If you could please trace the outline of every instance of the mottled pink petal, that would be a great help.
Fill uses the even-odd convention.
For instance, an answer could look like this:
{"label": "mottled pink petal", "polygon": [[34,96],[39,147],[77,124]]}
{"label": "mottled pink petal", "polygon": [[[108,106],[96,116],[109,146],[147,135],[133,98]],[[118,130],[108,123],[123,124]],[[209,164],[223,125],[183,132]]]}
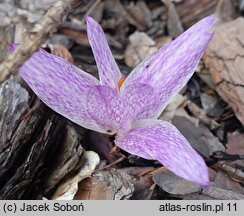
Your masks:
{"label": "mottled pink petal", "polygon": [[137,83],[133,83],[133,84],[128,85],[123,92],[121,92],[122,97],[123,95],[123,100],[124,100],[126,104],[126,108],[132,115],[131,117],[133,121],[138,119],[138,115],[142,115],[140,114],[148,107],[148,103],[155,103],[154,90],[150,85],[146,84]]}
{"label": "mottled pink petal", "polygon": [[90,17],[86,17],[88,38],[93,51],[97,66],[100,80],[101,84],[109,86],[113,88],[117,88],[118,81],[119,81],[122,76],[118,67],[118,66],[115,61],[108,44],[104,33],[102,28],[95,20]]}
{"label": "mottled pink petal", "polygon": [[14,52],[18,45],[19,44],[11,43],[9,46],[9,50],[11,53]]}
{"label": "mottled pink petal", "polygon": [[147,84],[136,84],[128,85],[125,91],[121,94],[114,89],[107,86],[98,85],[90,87],[87,99],[87,109],[91,119],[97,122],[105,128],[106,128],[107,132],[113,134],[115,133],[120,134],[124,134],[131,129],[131,124],[136,118],[138,114],[143,108],[153,93],[153,88]]}
{"label": "mottled pink petal", "polygon": [[97,122],[105,128],[108,134],[109,133],[114,134],[116,129],[114,127],[114,121],[116,121],[124,125],[124,123],[120,122],[124,119],[121,119],[123,112],[121,115],[121,109],[123,101],[122,101],[117,97],[117,93],[115,89],[109,87],[107,86],[97,85],[89,88],[89,90],[87,98],[87,111],[90,116],[90,120],[91,119]]}
{"label": "mottled pink petal", "polygon": [[58,113],[64,116],[74,122],[84,127],[100,132],[104,132],[104,129],[94,121],[90,120],[86,110],[86,101],[88,89],[91,86],[96,85],[100,82],[92,76],[86,73],[60,57],[50,54],[41,49],[34,53],[31,57],[19,70],[20,74],[30,87],[43,102]]}
{"label": "mottled pink petal", "polygon": [[203,19],[186,31],[173,41],[162,48],[157,52],[147,58],[135,68],[127,78],[121,88],[122,91],[129,84],[137,82],[151,85],[154,89],[157,100],[154,104],[149,104],[148,108],[142,112],[140,118],[157,118],[174,95],[180,91],[180,90],[187,82],[193,74],[196,67],[203,53],[214,34],[211,29],[216,20],[212,15]]}
{"label": "mottled pink petal", "polygon": [[158,120],[152,121],[142,121],[138,127],[133,129],[127,134],[123,137],[118,137],[115,141],[116,145],[122,149],[132,154],[148,159],[155,159],[159,161],[167,168],[173,172],[177,175],[186,179],[190,181],[195,182],[203,186],[209,186],[209,180],[208,169],[204,161],[194,149],[190,145],[180,132],[172,125],[169,123]]}

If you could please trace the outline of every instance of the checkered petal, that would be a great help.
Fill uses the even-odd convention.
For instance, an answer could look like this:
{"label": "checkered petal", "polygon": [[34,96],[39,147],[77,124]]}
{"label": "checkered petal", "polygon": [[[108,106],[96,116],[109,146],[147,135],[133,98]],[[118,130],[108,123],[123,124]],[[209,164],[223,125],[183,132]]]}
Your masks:
{"label": "checkered petal", "polygon": [[173,172],[177,175],[188,180],[199,184],[203,186],[209,186],[209,180],[208,169],[204,161],[200,156],[190,145],[184,137],[172,124],[158,120],[154,120],[146,121],[142,120],[137,123],[137,127],[133,129],[124,136],[118,136],[115,141],[116,145],[122,149],[132,154],[137,155],[146,159],[154,159],[159,161],[167,168]]}
{"label": "checkered petal", "polygon": [[90,17],[86,16],[87,28],[87,32],[89,41],[92,48],[93,52],[97,65],[100,81],[101,84],[104,85],[114,88],[118,88],[117,87],[118,82],[122,76],[109,47],[109,46],[102,28],[95,20]]}
{"label": "checkered petal", "polygon": [[203,53],[214,34],[211,30],[216,20],[212,15],[203,19],[194,25],[178,37],[173,41],[162,48],[157,52],[147,58],[136,67],[127,78],[121,88],[122,92],[126,87],[126,86],[132,83],[143,83],[151,85],[154,89],[155,97],[157,100],[152,103],[148,103],[148,107],[145,108],[138,117],[139,119],[152,118],[157,118],[171,99],[178,93],[187,82],[193,74],[196,67]]}
{"label": "checkered petal", "polygon": [[[91,120],[86,107],[88,90],[90,86],[94,86],[100,83],[92,76],[76,67],[67,61],[57,56],[47,53],[44,49],[40,49],[32,55],[19,70],[20,74],[22,77],[41,100],[48,106],[58,113],[81,126],[100,132],[105,132],[104,128],[95,121]],[[14,50],[15,45],[12,45],[10,50]]]}

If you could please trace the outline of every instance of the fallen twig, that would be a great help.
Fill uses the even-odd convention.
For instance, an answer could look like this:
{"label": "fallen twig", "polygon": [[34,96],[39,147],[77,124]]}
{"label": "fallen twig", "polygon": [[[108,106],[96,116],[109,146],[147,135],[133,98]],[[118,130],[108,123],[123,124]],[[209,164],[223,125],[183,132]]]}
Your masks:
{"label": "fallen twig", "polygon": [[202,123],[209,126],[211,130],[213,130],[219,127],[219,124],[214,120],[207,116],[205,112],[198,106],[194,103],[189,100],[185,103],[187,103],[187,107],[193,115],[194,116],[198,118]]}
{"label": "fallen twig", "polygon": [[55,29],[65,15],[70,12],[72,8],[78,4],[81,0],[61,0],[56,3],[48,11],[42,20],[39,21],[29,33],[27,37],[22,44],[20,44],[16,50],[11,54],[8,57],[0,66],[0,83],[4,82],[5,80],[9,78],[11,74],[17,74],[18,70],[31,55],[34,52],[44,43],[49,36]]}
{"label": "fallen twig", "polygon": [[225,173],[232,179],[239,182],[244,183],[244,173],[241,169],[235,168],[225,163],[218,163],[213,165],[210,167],[217,171],[220,170]]}
{"label": "fallen twig", "polygon": [[127,157],[123,155],[123,156],[118,159],[115,161],[111,163],[104,167],[102,167],[98,169],[94,170],[94,172],[96,172],[107,169],[119,163],[125,159]]}

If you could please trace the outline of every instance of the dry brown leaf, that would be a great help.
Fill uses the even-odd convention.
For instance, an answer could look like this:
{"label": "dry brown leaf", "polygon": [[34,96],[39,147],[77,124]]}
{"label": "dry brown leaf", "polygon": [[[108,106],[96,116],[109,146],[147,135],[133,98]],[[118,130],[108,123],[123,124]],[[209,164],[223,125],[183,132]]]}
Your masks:
{"label": "dry brown leaf", "polygon": [[[183,198],[184,199],[216,199],[220,200],[237,199],[244,199],[244,195],[241,194],[230,190],[226,190],[221,188],[216,187],[212,185],[207,188],[203,189],[201,193],[201,188],[200,186],[196,184],[183,179],[169,172],[164,172],[162,173],[158,173],[154,175],[153,179],[157,185],[159,185],[162,189],[171,194],[176,195]],[[212,170],[210,173],[210,177],[212,175],[211,174]]]}
{"label": "dry brown leaf", "polygon": [[228,136],[228,141],[227,150],[226,152],[230,154],[237,154],[244,155],[244,133],[242,133],[235,131],[237,132],[229,133]]}
{"label": "dry brown leaf", "polygon": [[169,171],[165,171],[165,172],[156,173],[153,177],[153,181],[160,187],[165,191],[171,194],[176,195],[182,195],[189,194],[193,193],[198,192],[202,189],[201,188],[198,184],[194,183],[193,183],[182,178],[177,176]]}
{"label": "dry brown leaf", "polygon": [[197,127],[190,121],[187,119],[183,117],[177,116],[176,115],[172,121],[172,122],[177,128],[186,138],[193,148],[201,154],[208,158],[213,152],[220,151],[225,151],[225,149],[222,143],[220,143],[220,142],[217,137],[216,137],[211,133],[207,127],[201,124]]}
{"label": "dry brown leaf", "polygon": [[215,199],[222,200],[242,200],[244,199],[244,195],[241,194],[230,190],[227,190],[219,188],[212,186],[211,186],[201,192],[203,193],[201,194],[209,196]]}
{"label": "dry brown leaf", "polygon": [[79,184],[79,189],[75,196],[75,199],[90,200],[114,200],[127,199],[132,196],[132,194],[134,190],[134,178],[130,175],[124,171],[122,170],[110,169],[112,170],[106,171],[99,171],[95,173],[94,173],[92,177],[83,181]]}
{"label": "dry brown leaf", "polygon": [[204,92],[200,94],[201,106],[202,104],[203,109],[208,116],[217,117],[218,117],[224,112],[224,108],[225,108],[221,103],[219,97],[218,97],[215,95],[211,95]]}
{"label": "dry brown leaf", "polygon": [[[229,133],[227,136],[228,140],[226,153],[234,155],[239,155],[240,158],[243,158],[244,156],[244,133],[241,133],[236,131],[232,133]],[[243,159],[239,159],[228,164],[231,167],[226,167],[226,170],[230,171],[228,173],[229,177],[237,181],[244,183],[244,173],[242,168],[244,167],[244,161]],[[240,166],[239,168],[237,167],[236,166],[236,165]]]}
{"label": "dry brown leaf", "polygon": [[81,45],[87,45],[89,44],[86,32],[84,31],[79,30],[81,31],[79,31],[71,29],[66,27],[62,27],[61,29],[60,27],[60,32],[76,42],[77,43]]}
{"label": "dry brown leaf", "polygon": [[45,49],[45,50],[50,51],[50,53],[58,56],[65,59],[73,64],[74,60],[71,54],[65,46],[56,44],[46,44],[41,47]]}
{"label": "dry brown leaf", "polygon": [[179,196],[185,200],[242,200],[244,199],[244,195],[241,194],[233,191],[220,188],[213,186],[211,186],[206,189],[203,190],[201,194],[197,193],[193,193],[188,195],[181,196]]}
{"label": "dry brown leaf", "polygon": [[166,121],[170,121],[171,122],[174,117],[175,116],[179,116],[187,118],[189,120],[197,127],[199,126],[199,119],[189,115],[184,108],[184,107],[186,103],[186,98],[179,93],[170,101],[170,102],[166,107],[163,112],[160,116],[159,119]]}
{"label": "dry brown leaf", "polygon": [[214,184],[214,186],[220,188],[233,191],[243,194],[244,194],[244,187],[242,187],[240,183],[231,179],[230,177],[221,171],[220,170],[217,174]]}

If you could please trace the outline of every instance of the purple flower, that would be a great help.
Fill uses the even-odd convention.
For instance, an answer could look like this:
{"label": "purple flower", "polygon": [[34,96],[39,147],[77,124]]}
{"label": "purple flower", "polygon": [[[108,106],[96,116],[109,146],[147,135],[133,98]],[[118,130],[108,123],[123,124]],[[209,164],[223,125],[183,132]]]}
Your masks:
{"label": "purple flower", "polygon": [[42,101],[55,111],[81,126],[106,134],[116,134],[115,142],[118,147],[132,154],[148,159],[154,159],[159,161],[167,168],[176,174],[186,179],[197,183],[203,186],[209,186],[208,169],[204,161],[174,126],[166,122],[157,119],[172,97],[185,85],[192,75],[202,55],[213,35],[211,29],[216,20],[212,15],[200,21],[177,38],[143,61],[132,71],[128,77],[124,80],[110,50],[103,31],[100,25],[90,17],[86,17],[88,37],[96,60],[100,81],[61,58],[48,53],[41,49],[33,54],[29,60],[21,67],[20,73],[23,78]]}

